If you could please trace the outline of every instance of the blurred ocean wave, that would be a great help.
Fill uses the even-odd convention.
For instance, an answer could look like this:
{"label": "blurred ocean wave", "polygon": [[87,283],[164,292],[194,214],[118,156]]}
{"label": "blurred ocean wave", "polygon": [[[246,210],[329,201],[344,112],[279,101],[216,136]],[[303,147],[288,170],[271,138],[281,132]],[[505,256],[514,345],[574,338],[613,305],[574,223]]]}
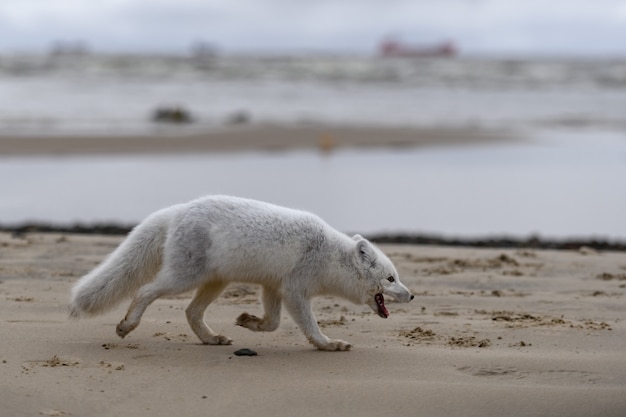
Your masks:
{"label": "blurred ocean wave", "polygon": [[160,55],[127,55],[79,53],[75,54],[19,54],[0,56],[0,76],[42,76],[47,77],[79,76],[111,77],[152,79],[225,81],[254,80],[316,81],[321,83],[342,81],[360,84],[383,83],[419,87],[445,86],[449,87],[506,89],[511,88],[545,88],[574,87],[626,89],[626,60],[570,59],[544,59],[416,58],[392,58],[353,56],[335,56],[295,55],[291,56],[251,55],[230,56],[206,55],[192,56]]}
{"label": "blurred ocean wave", "polygon": [[626,122],[626,60],[430,58],[413,59],[354,56],[224,56],[207,53],[188,56],[92,54],[80,51],[76,53],[41,54],[17,54],[0,56],[0,134],[151,134],[172,131],[167,127],[154,124],[150,116],[159,106],[173,106],[188,109],[195,123],[177,127],[176,131],[205,130],[226,125],[234,113],[250,115],[246,121],[262,123],[340,123],[365,125],[518,127],[596,127],[624,130]]}

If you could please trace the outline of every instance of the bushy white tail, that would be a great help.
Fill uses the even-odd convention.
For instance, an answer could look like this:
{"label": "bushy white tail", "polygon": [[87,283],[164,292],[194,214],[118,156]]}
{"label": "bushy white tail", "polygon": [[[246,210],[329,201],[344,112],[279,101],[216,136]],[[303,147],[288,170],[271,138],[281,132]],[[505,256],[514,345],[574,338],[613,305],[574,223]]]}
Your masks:
{"label": "bushy white tail", "polygon": [[138,288],[149,281],[153,280],[161,265],[163,246],[166,236],[168,220],[164,213],[156,213],[137,226],[114,252],[91,272],[84,276],[76,283],[71,292],[70,305],[70,313],[71,317],[90,316],[102,313],[114,307],[124,299],[133,295]]}

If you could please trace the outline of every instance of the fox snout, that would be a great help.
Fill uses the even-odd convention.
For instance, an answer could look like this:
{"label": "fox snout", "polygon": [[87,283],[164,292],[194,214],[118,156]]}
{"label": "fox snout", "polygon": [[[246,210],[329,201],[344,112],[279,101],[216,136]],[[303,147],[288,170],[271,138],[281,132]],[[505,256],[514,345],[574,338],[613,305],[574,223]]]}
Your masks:
{"label": "fox snout", "polygon": [[406,292],[408,293],[402,295],[401,297],[395,296],[394,297],[400,302],[405,302],[407,303],[414,299],[414,295],[409,292]]}
{"label": "fox snout", "polygon": [[394,298],[397,302],[407,303],[414,299],[414,295],[403,285],[402,284],[389,288],[385,292],[386,294]]}

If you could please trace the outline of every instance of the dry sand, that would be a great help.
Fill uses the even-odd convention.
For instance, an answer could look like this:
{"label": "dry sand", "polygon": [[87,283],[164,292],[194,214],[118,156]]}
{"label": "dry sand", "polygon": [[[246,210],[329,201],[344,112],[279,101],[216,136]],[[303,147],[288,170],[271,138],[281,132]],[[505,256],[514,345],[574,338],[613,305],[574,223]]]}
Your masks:
{"label": "dry sand", "polygon": [[[330,297],[316,298],[314,310],[326,334],[353,342],[353,352],[320,352],[312,349],[286,312],[279,330],[264,335],[235,326],[234,319],[242,312],[260,313],[259,290],[253,286],[233,286],[208,309],[207,319],[215,329],[235,339],[232,346],[201,346],[186,324],[184,310],[190,295],[156,301],[147,311],[140,326],[123,341],[115,335],[115,324],[122,318],[126,305],[95,319],[72,321],[67,318],[66,304],[71,284],[113,250],[122,237],[38,234],[16,237],[0,233],[0,404],[3,416],[190,416],[203,415],[264,416],[538,416],[626,416],[626,303],[626,254],[588,251],[520,251],[384,245],[383,249],[396,263],[403,280],[417,296],[411,304],[388,304],[392,317],[383,321],[367,308]],[[238,357],[232,353],[243,347],[257,350],[258,357]]]}

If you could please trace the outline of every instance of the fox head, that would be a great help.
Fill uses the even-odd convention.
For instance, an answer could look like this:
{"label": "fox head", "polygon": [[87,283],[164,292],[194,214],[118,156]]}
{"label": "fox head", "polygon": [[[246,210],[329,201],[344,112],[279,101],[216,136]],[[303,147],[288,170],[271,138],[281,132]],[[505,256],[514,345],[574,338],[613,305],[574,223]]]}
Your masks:
{"label": "fox head", "polygon": [[400,281],[398,273],[390,259],[379,249],[368,241],[359,235],[355,235],[353,238],[356,242],[356,250],[357,260],[360,264],[360,270],[365,282],[367,297],[364,301],[382,318],[386,318],[390,315],[386,307],[384,295],[392,296],[398,302],[410,302],[414,297],[405,285]]}

